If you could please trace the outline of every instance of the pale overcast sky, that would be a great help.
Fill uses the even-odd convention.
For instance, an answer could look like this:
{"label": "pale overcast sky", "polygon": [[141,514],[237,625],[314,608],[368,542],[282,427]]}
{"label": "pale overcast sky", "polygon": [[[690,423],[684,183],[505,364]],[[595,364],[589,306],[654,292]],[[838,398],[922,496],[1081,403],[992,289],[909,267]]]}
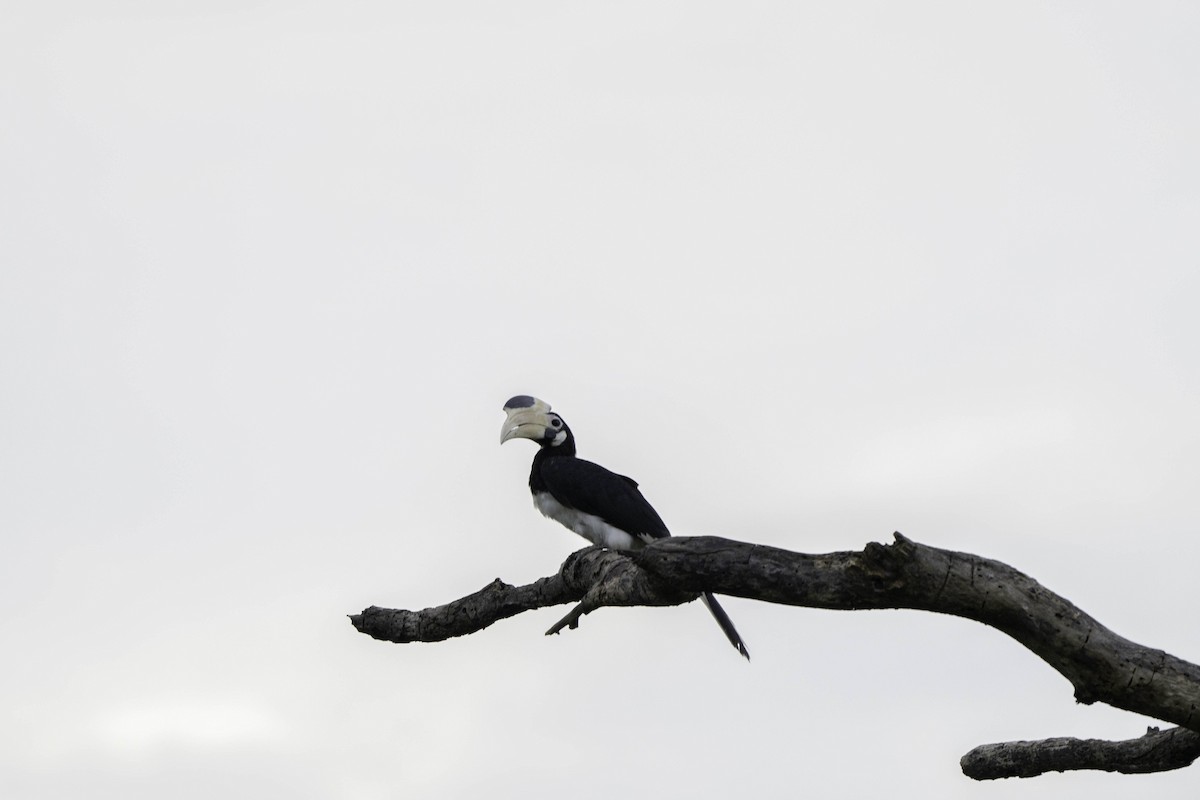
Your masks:
{"label": "pale overcast sky", "polygon": [[958,758],[978,743],[1059,736],[1134,738],[1153,720],[1073,702],[1068,682],[1000,633],[966,621],[913,612],[831,612],[726,601],[755,659],[740,660],[701,607],[602,610],[559,638],[541,635],[566,608],[524,614],[471,637],[434,645],[388,646],[355,633],[344,616],[375,604],[421,609],[473,592],[496,577],[518,584],[549,574],[583,541],[536,514],[526,488],[530,443],[497,444],[504,400],[521,392],[545,398],[573,425],[583,455],[636,478],[675,534],[717,534],[809,552],[858,549],[899,529],[917,541],[1004,559],[1127,637],[1199,660],[1196,565],[1200,559],[1200,7],[1188,3],[150,2],[9,3],[0,35],[0,629],[7,656],[0,661],[0,796],[20,800],[265,797],[328,799],[618,797],[1195,798],[1196,770],[1146,777],[1073,774],[978,785],[959,774]]}

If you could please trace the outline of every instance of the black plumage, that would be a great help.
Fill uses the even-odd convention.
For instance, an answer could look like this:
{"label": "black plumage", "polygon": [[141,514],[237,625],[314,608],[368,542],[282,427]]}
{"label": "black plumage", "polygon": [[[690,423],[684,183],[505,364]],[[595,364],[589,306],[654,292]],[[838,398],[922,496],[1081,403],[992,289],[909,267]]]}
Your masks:
{"label": "black plumage", "polygon": [[608,524],[629,534],[642,541],[670,536],[668,528],[655,510],[639,491],[637,482],[631,478],[612,472],[604,467],[576,456],[573,437],[567,428],[567,443],[556,447],[542,447],[535,455],[529,480],[530,490],[535,496],[541,492],[548,492],[564,506],[598,517]]}

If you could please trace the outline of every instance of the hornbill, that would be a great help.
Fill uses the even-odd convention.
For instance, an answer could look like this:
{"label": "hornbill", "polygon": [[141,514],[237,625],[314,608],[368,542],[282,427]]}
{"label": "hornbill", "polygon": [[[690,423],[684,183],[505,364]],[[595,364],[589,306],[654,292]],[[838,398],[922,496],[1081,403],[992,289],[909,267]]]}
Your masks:
{"label": "hornbill", "polygon": [[[516,437],[534,440],[540,447],[533,460],[529,483],[535,505],[540,512],[597,545],[616,550],[636,550],[655,539],[671,536],[659,515],[643,496],[634,480],[577,457],[574,436],[564,420],[546,402],[527,395],[517,395],[503,405],[506,416],[501,433],[501,444]],[[749,654],[731,620],[711,592],[705,591],[701,597],[733,646],[749,661]]]}

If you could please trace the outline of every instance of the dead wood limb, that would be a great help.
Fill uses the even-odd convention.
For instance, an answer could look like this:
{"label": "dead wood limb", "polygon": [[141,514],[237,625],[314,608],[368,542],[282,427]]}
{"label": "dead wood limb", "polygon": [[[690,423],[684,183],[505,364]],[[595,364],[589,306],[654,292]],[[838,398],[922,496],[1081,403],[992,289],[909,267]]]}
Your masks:
{"label": "dead wood limb", "polygon": [[696,594],[677,590],[647,571],[638,568],[627,555],[597,547],[590,547],[570,554],[557,574],[523,586],[511,586],[498,578],[477,592],[441,606],[412,611],[372,606],[349,618],[356,629],[377,639],[396,643],[435,642],[477,632],[498,621],[526,611],[572,602],[580,602],[576,608],[548,631],[547,635],[557,633],[564,627],[576,628],[580,617],[603,606],[652,606],[675,605],[695,599]]}
{"label": "dead wood limb", "polygon": [[1163,731],[1151,727],[1143,737],[1121,741],[1068,738],[1056,738],[1033,741],[1020,741],[983,745],[968,752],[959,762],[964,774],[976,780],[987,780],[1012,777],[1033,777],[1054,771],[1093,770],[1134,774],[1168,771],[1189,766],[1200,756],[1200,733],[1176,727]]}
{"label": "dead wood limb", "polygon": [[516,588],[497,580],[480,591],[446,605],[415,612],[371,607],[350,619],[359,631],[391,642],[436,641],[472,633],[523,611],[571,602],[580,604],[546,633],[577,627],[581,616],[603,606],[672,605],[690,601],[702,590],[782,604],[831,609],[915,609],[960,616],[998,629],[1025,646],[1072,683],[1078,703],[1100,702],[1181,726],[1180,733],[1163,732],[1122,743],[1056,739],[1033,742],[986,745],[963,757],[964,772],[980,778],[1068,769],[1106,769],[1092,764],[1124,764],[1132,772],[1137,764],[1190,764],[1200,738],[1200,666],[1118,636],[1074,605],[1012,567],[993,559],[921,545],[897,533],[893,545],[868,544],[863,550],[812,555],[714,537],[676,537],[659,540],[634,553],[620,553],[592,547],[571,554],[556,575]]}

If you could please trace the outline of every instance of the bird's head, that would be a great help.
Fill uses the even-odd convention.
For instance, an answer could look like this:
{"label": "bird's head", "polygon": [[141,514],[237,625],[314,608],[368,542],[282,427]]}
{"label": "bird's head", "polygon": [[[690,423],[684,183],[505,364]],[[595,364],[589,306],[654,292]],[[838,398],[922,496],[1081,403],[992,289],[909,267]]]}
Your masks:
{"label": "bird's head", "polygon": [[503,409],[506,415],[501,432],[501,444],[511,439],[526,438],[535,441],[542,447],[562,447],[569,444],[573,447],[573,435],[563,419],[558,414],[551,412],[551,406],[544,401],[528,395],[519,395],[509,399],[505,404]]}

